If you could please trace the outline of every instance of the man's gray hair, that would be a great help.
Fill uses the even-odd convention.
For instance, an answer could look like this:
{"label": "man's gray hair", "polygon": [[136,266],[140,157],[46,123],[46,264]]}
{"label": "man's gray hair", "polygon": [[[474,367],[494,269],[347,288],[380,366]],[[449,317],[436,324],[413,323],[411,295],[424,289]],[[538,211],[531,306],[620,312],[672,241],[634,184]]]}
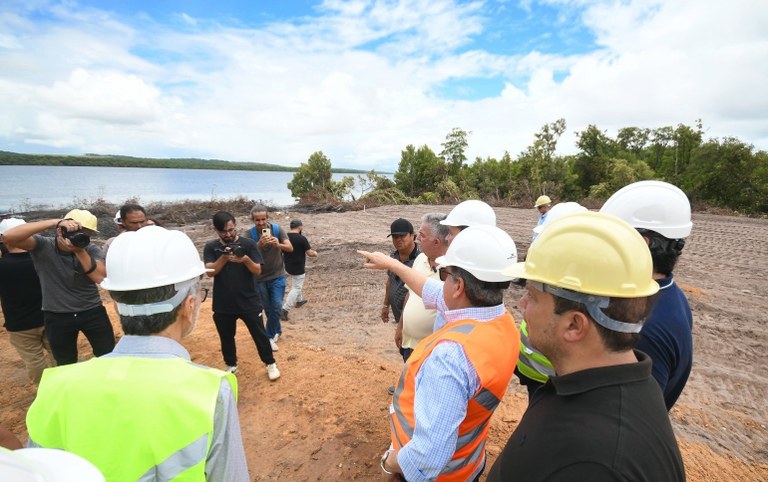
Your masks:
{"label": "man's gray hair", "polygon": [[265,205],[261,204],[256,204],[251,208],[250,213],[250,217],[252,218],[254,213],[261,212],[266,212],[268,217],[268,209]]}
{"label": "man's gray hair", "polygon": [[440,221],[446,219],[447,215],[443,213],[429,213],[422,216],[421,223],[427,223],[430,227],[433,236],[437,238],[442,244],[446,244],[446,238],[449,233],[449,226],[440,224]]}

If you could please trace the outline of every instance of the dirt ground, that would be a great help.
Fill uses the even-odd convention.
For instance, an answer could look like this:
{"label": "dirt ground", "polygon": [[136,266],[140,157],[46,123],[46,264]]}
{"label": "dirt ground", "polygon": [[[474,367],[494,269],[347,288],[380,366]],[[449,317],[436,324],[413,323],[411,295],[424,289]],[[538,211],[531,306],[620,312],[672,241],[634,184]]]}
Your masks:
{"label": "dirt ground", "polygon": [[[275,357],[283,376],[276,382],[269,382],[245,327],[237,333],[239,351],[240,419],[251,477],[254,481],[381,480],[378,458],[389,444],[387,387],[395,382],[403,363],[393,343],[394,324],[383,324],[379,318],[385,279],[383,272],[364,270],[356,249],[390,251],[387,235],[390,221],[403,216],[417,225],[424,212],[448,212],[451,206],[389,206],[354,212],[295,215],[304,221],[304,231],[320,257],[308,260],[304,294],[310,303],[291,311]],[[690,382],[670,414],[682,451],[689,481],[768,481],[768,377],[764,353],[768,342],[768,221],[694,213],[694,230],[676,271],[676,278],[688,296],[694,313],[694,364]],[[8,342],[6,333],[0,330],[0,407],[0,423],[26,441],[25,413],[34,397],[35,387],[27,382],[24,367]],[[488,444],[489,464],[493,462],[525,410],[527,395],[514,379],[493,419]],[[197,363],[223,368],[218,341],[207,300],[196,331],[183,342]],[[533,209],[497,208],[498,224],[515,238],[521,256],[527,249],[536,214]],[[199,247],[214,236],[207,224],[184,227]],[[521,317],[515,306],[522,289],[512,286],[504,301],[517,320]],[[272,219],[287,227],[289,213],[273,213]],[[91,357],[89,345],[81,338],[81,358]],[[122,333],[108,302],[117,334]],[[249,226],[244,216],[239,218],[241,225]]]}

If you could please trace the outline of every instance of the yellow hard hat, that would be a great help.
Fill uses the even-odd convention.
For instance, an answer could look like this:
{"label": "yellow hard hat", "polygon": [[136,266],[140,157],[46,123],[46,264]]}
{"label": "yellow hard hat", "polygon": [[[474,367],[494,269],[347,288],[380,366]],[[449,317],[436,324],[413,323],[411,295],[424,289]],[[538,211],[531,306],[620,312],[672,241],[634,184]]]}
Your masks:
{"label": "yellow hard hat", "polygon": [[95,215],[86,210],[74,209],[67,213],[64,217],[64,219],[70,219],[75,221],[80,224],[81,227],[88,229],[94,232],[98,233],[97,226],[97,219]]}
{"label": "yellow hard hat", "polygon": [[531,246],[525,262],[515,264],[506,268],[502,273],[518,278],[522,278],[581,293],[601,296],[631,298],[648,296],[658,292],[659,286],[652,278],[653,264],[647,244],[635,229],[616,216],[601,213],[585,212],[563,217],[549,225]]}
{"label": "yellow hard hat", "polygon": [[551,199],[547,195],[543,195],[538,197],[535,203],[534,207],[537,208],[540,206],[545,205],[551,204]]}

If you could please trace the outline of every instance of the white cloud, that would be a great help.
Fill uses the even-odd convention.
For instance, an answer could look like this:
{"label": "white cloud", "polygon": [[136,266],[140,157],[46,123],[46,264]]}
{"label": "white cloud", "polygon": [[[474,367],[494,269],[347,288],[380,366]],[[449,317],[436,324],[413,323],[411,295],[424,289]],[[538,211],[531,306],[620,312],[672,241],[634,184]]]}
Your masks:
{"label": "white cloud", "polygon": [[[610,133],[627,126],[657,127],[702,119],[711,136],[734,135],[768,149],[768,95],[762,85],[768,74],[768,10],[751,1],[603,2],[552,0],[571,24],[580,21],[594,34],[598,49],[581,54],[561,55],[533,50],[520,56],[486,51],[472,40],[483,32],[492,5],[446,1],[392,0],[346,2],[327,0],[317,8],[318,15],[290,23],[273,23],[261,29],[223,26],[184,14],[176,15],[185,22],[182,32],[149,20],[133,25],[102,11],[58,3],[48,14],[58,19],[41,26],[22,6],[0,8],[0,100],[8,116],[0,121],[0,144],[27,142],[80,152],[108,152],[150,156],[188,155],[297,165],[317,150],[323,150],[336,165],[394,169],[406,144],[429,145],[437,152],[448,131],[455,126],[471,132],[468,157],[500,157],[506,149],[514,155],[526,148],[542,125],[564,116],[568,122],[568,134],[561,142],[561,152],[574,152],[572,132],[593,123]],[[474,101],[441,98],[434,92],[444,82],[484,76],[507,79],[499,96]],[[524,6],[531,12],[537,3],[529,0]]]}

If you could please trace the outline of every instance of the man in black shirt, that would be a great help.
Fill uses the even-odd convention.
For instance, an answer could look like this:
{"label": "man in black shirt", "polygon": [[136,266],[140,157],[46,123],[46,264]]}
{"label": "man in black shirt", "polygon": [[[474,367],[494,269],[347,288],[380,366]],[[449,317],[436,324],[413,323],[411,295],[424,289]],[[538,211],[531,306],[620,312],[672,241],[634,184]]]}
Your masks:
{"label": "man in black shirt", "polygon": [[289,311],[293,306],[300,307],[308,301],[302,298],[302,290],[305,279],[305,265],[307,256],[313,257],[317,257],[317,252],[311,248],[310,244],[306,237],[302,235],[303,225],[302,220],[295,219],[290,221],[290,230],[287,234],[293,248],[293,252],[286,252],[283,254],[285,269],[291,281],[291,288],[282,307],[282,319],[287,321]]}
{"label": "man in black shirt", "polygon": [[614,216],[588,212],[563,217],[543,231],[529,250],[526,261],[508,267],[502,273],[527,280],[527,291],[518,304],[526,319],[530,343],[551,361],[556,374],[532,395],[529,406],[487,477],[488,482],[515,480],[534,481],[613,480],[654,481],[685,481],[684,466],[659,387],[651,375],[651,361],[647,355],[633,349],[644,320],[652,306],[651,297],[660,289],[652,276],[652,261],[645,241],[631,226]]}
{"label": "man in black shirt", "polygon": [[[412,267],[414,261],[420,252],[418,245],[415,241],[414,229],[412,224],[407,219],[399,218],[392,222],[390,229],[392,242],[395,249],[391,254],[392,258],[397,259],[408,267]],[[381,318],[384,323],[389,322],[389,312],[390,306],[394,317],[393,323],[399,323],[408,289],[403,281],[397,275],[390,271],[387,272],[388,277],[385,287],[385,298],[381,313]]]}
{"label": "man in black shirt", "polygon": [[[50,350],[43,325],[42,298],[40,282],[30,254],[25,249],[11,248],[0,259],[0,298],[5,320],[5,328],[8,332],[10,341],[24,362],[29,377],[35,384],[39,383],[43,370],[51,365],[44,350]],[[25,223],[22,219],[10,218],[0,221],[0,239],[5,230]]]}
{"label": "man in black shirt", "polygon": [[261,315],[262,309],[254,278],[261,272],[262,258],[255,241],[238,236],[235,217],[225,211],[219,211],[213,217],[213,226],[219,237],[207,243],[204,248],[204,259],[206,268],[214,270],[207,275],[214,277],[213,294],[213,317],[221,342],[221,349],[228,372],[235,373],[238,369],[235,339],[237,318],[243,319],[255,343],[261,360],[266,366],[269,379],[274,381],[280,376],[264,326]]}

